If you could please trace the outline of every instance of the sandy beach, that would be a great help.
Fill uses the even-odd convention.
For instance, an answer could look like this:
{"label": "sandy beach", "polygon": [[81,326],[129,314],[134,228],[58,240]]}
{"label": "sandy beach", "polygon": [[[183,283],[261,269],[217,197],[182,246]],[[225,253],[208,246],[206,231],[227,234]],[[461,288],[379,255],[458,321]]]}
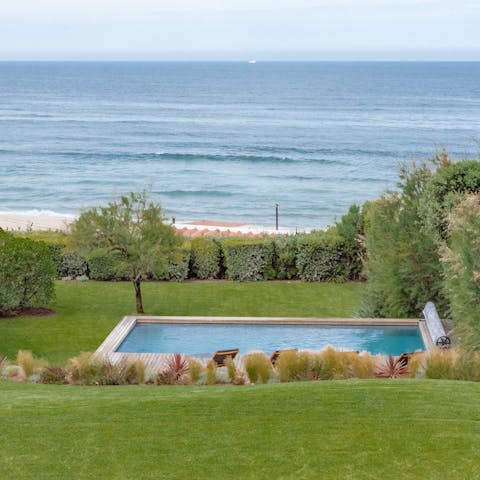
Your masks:
{"label": "sandy beach", "polygon": [[12,231],[39,230],[60,230],[64,231],[68,230],[70,223],[75,220],[74,216],[46,214],[30,215],[32,214],[15,213],[0,213],[0,228]]}
{"label": "sandy beach", "polygon": [[[194,237],[204,235],[235,236],[255,236],[265,234],[284,234],[295,233],[293,229],[281,228],[277,230],[263,226],[246,223],[212,220],[197,220],[195,221],[178,221],[173,225],[182,235]],[[12,231],[21,231],[32,230],[37,231],[54,230],[67,231],[70,225],[76,217],[72,215],[38,214],[16,213],[0,213],[0,228]]]}

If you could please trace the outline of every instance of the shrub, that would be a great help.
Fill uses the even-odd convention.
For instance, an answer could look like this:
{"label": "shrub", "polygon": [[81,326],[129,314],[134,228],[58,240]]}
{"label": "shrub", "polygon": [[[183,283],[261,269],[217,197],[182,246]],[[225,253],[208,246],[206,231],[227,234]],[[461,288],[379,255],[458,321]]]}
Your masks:
{"label": "shrub", "polygon": [[54,282],[56,275],[56,270],[51,251],[46,243],[34,241],[26,238],[16,238],[4,233],[0,237],[0,315],[14,313],[25,308],[44,305],[54,298]]}
{"label": "shrub", "polygon": [[188,374],[189,364],[188,360],[179,353],[176,353],[168,356],[164,370],[158,373],[156,379],[156,383],[159,385],[166,384],[171,385],[179,383],[184,381],[184,377]]}
{"label": "shrub", "polygon": [[103,362],[90,352],[83,352],[79,355],[69,360],[67,366],[67,370],[69,371],[71,379],[74,384],[87,385],[91,385],[98,384],[103,374]]}
{"label": "shrub", "polygon": [[305,235],[299,236],[297,242],[297,261],[298,275],[301,280],[309,282],[318,281],[344,281],[347,279],[348,265],[347,258],[342,240],[335,231],[335,229],[331,229],[325,232],[320,231],[315,234]]}
{"label": "shrub", "polygon": [[457,356],[457,352],[453,350],[444,350],[436,349],[430,352],[429,352],[425,359],[425,374],[426,378],[435,379],[454,379],[454,368]]}
{"label": "shrub", "polygon": [[190,375],[190,379],[193,384],[194,384],[198,383],[201,377],[201,375],[204,370],[204,369],[201,363],[196,360],[192,358],[188,358],[188,370]]}
{"label": "shrub", "polygon": [[209,361],[208,365],[207,363],[206,374],[207,384],[210,385],[214,385],[217,381],[217,368],[215,362],[211,361]]}
{"label": "shrub", "polygon": [[50,251],[52,260],[54,262],[56,269],[57,273],[57,277],[60,277],[60,267],[62,259],[64,245],[57,243],[47,243],[47,245]]}
{"label": "shrub", "polygon": [[293,235],[288,236],[278,236],[274,239],[275,251],[274,263],[276,272],[276,278],[281,279],[292,279],[296,278],[298,273],[297,264],[297,237]]}
{"label": "shrub", "polygon": [[0,357],[0,377],[4,376],[4,372],[5,368],[9,365],[8,359],[5,357]]}
{"label": "shrub", "polygon": [[316,353],[311,355],[310,364],[310,372],[311,380],[318,380],[322,379],[324,366],[323,358],[321,353]]}
{"label": "shrub", "polygon": [[75,278],[85,276],[88,274],[88,267],[87,260],[76,252],[70,252],[60,256],[59,262],[57,265],[57,274],[59,278],[63,278],[68,277]]}
{"label": "shrub", "polygon": [[213,238],[206,236],[199,236],[201,237],[194,238],[191,243],[191,268],[192,276],[201,279],[214,279],[219,277],[220,271],[220,246]]}
{"label": "shrub", "polygon": [[444,247],[442,251],[442,260],[444,268],[444,290],[450,301],[450,306],[456,332],[459,342],[464,348],[478,350],[480,349],[480,194],[469,196],[454,209],[449,217],[449,247]]}
{"label": "shrub", "polygon": [[246,382],[245,373],[237,370],[235,375],[231,382],[234,385],[244,385]]}
{"label": "shrub", "polygon": [[185,242],[183,245],[173,250],[173,252],[169,262],[168,269],[168,279],[179,282],[187,279],[189,272],[189,267],[191,251],[191,247],[189,242]]}
{"label": "shrub", "polygon": [[23,370],[25,377],[31,376],[34,372],[35,363],[34,360],[33,355],[31,351],[24,351],[20,350],[17,354],[17,365]]}
{"label": "shrub", "polygon": [[244,364],[246,372],[251,383],[256,383],[260,380],[264,384],[268,382],[270,376],[271,368],[271,364],[269,358],[263,353],[260,352],[256,353],[252,353],[245,355],[244,360]]}
{"label": "shrub", "polygon": [[6,365],[3,369],[2,373],[5,378],[12,380],[25,380],[25,375],[24,377],[23,371],[19,366],[15,365]]}
{"label": "shrub", "polygon": [[281,352],[281,353],[275,364],[275,369],[277,370],[280,382],[286,382],[294,380],[296,375],[297,369],[297,351],[293,350],[285,350]]}
{"label": "shrub", "polygon": [[125,363],[127,364],[123,367],[124,373],[124,380],[126,384],[145,384],[146,380],[146,368],[145,363],[141,360],[138,359],[131,362]]}
{"label": "shrub", "polygon": [[457,356],[454,363],[453,374],[453,379],[459,380],[474,381],[480,381],[480,359],[479,354],[469,351],[462,350],[457,352]]}
{"label": "shrub", "polygon": [[143,383],[145,380],[145,367],[144,363],[140,361],[121,363],[113,363],[108,359],[99,357],[89,352],[84,352],[78,356],[70,359],[66,368],[72,383],[80,385],[118,385]]}
{"label": "shrub", "polygon": [[[454,164],[443,151],[431,161],[438,170],[432,171],[427,164],[414,165],[410,168],[403,167],[400,172],[399,191],[387,193],[375,202],[369,202],[365,217],[365,238],[366,252],[365,273],[368,279],[367,289],[361,310],[363,316],[375,316],[400,317],[417,316],[427,301],[434,301],[441,315],[446,315],[449,310],[448,299],[453,304],[458,303],[469,306],[470,301],[460,298],[470,296],[464,290],[468,283],[459,274],[455,264],[467,259],[469,248],[462,261],[460,250],[455,250],[464,242],[460,237],[461,233],[449,235],[449,214],[454,209],[453,216],[460,213],[455,209],[467,195],[477,193],[480,189],[480,162],[465,160]],[[447,274],[444,281],[444,274],[440,260],[440,252],[445,243],[457,243],[451,251],[443,250]],[[473,215],[467,221],[476,222]],[[472,242],[473,235],[464,241]],[[475,312],[473,305],[470,312]],[[468,339],[464,346],[469,345]],[[475,261],[473,255],[470,260]]]}
{"label": "shrub", "polygon": [[351,280],[356,280],[362,277],[362,262],[365,255],[364,236],[364,217],[360,206],[354,204],[350,206],[347,214],[342,216],[340,222],[336,222],[336,228],[338,235],[342,241],[343,247],[346,257],[345,277]]}
{"label": "shrub", "polygon": [[227,278],[240,281],[255,281],[271,279],[275,278],[275,271],[273,266],[274,246],[273,242],[269,237],[263,238],[229,238],[223,239],[221,243],[226,269]]}
{"label": "shrub", "polygon": [[45,366],[45,361],[37,358],[33,355],[31,351],[24,351],[20,350],[17,354],[17,364],[22,370],[24,372],[25,378],[32,376],[36,371],[36,370]]}
{"label": "shrub", "polygon": [[129,369],[127,364],[115,364],[108,360],[104,359],[99,361],[100,365],[99,374],[94,384],[101,385],[122,385],[132,383],[136,383],[136,380]]}
{"label": "shrub", "polygon": [[105,249],[96,249],[88,257],[88,267],[90,278],[93,280],[109,281],[114,280],[120,280],[125,278],[125,274],[122,270],[121,257],[118,253],[109,251]]}
{"label": "shrub", "polygon": [[436,155],[434,161],[439,167],[432,177],[426,188],[422,204],[422,209],[423,215],[429,227],[438,235],[440,239],[447,239],[449,227],[448,216],[451,210],[457,205],[467,196],[471,194],[477,194],[480,190],[480,162],[477,160],[465,160],[453,163],[445,152],[441,152]]}
{"label": "shrub", "polygon": [[480,353],[461,349],[453,350],[446,350],[436,349],[429,352],[425,357],[425,378],[438,379],[464,380],[467,381],[480,381]]}
{"label": "shrub", "polygon": [[438,252],[434,237],[425,229],[419,211],[420,191],[427,175],[421,171],[415,171],[406,177],[404,189],[403,195],[389,194],[370,204],[366,209],[365,238],[367,253],[365,268],[365,274],[368,279],[366,294],[363,299],[361,314],[365,316],[388,317],[401,317],[418,316],[427,301],[432,300],[441,305],[440,294],[441,286],[439,269],[440,265]]}
{"label": "shrub", "polygon": [[351,373],[353,377],[361,379],[374,378],[375,374],[377,359],[368,352],[361,353],[363,354],[349,353],[347,354],[349,358]]}
{"label": "shrub", "polygon": [[189,242],[185,242],[180,246],[178,246],[171,251],[167,262],[163,267],[158,269],[154,272],[151,272],[151,276],[156,279],[181,282],[187,279],[189,274],[189,267],[191,251],[191,247]]}
{"label": "shrub", "polygon": [[408,366],[403,364],[403,363],[399,358],[389,355],[384,362],[377,366],[376,370],[375,375],[380,378],[398,378],[409,375],[409,370]]}
{"label": "shrub", "polygon": [[412,355],[408,363],[410,374],[410,378],[416,378],[423,374],[425,369],[425,355],[423,352],[419,352]]}
{"label": "shrub", "polygon": [[63,384],[67,383],[66,377],[68,373],[63,368],[57,365],[49,365],[42,369],[40,375],[40,382],[44,384]]}
{"label": "shrub", "polygon": [[236,376],[237,371],[235,363],[232,357],[228,356],[225,360],[224,362],[226,367],[228,376],[231,382],[233,381]]}
{"label": "shrub", "polygon": [[55,245],[60,246],[58,252],[71,251],[72,238],[71,234],[65,231],[55,230],[48,230],[28,231],[16,232],[15,235],[35,241],[41,241],[46,243],[51,246],[51,245]]}
{"label": "shrub", "polygon": [[322,368],[320,372],[320,379],[344,379],[349,378],[351,370],[349,358],[353,354],[350,352],[344,352],[336,350],[333,347],[329,346],[321,352]]}

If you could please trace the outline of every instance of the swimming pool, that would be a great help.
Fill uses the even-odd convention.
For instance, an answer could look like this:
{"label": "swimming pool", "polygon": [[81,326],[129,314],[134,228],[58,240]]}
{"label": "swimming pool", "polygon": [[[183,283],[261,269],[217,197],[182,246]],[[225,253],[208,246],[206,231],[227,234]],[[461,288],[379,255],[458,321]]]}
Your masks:
{"label": "swimming pool", "polygon": [[269,353],[279,349],[294,348],[300,349],[319,350],[329,345],[338,348],[349,350],[368,351],[373,354],[387,354],[398,355],[404,352],[412,352],[426,349],[418,325],[413,324],[399,325],[385,324],[363,325],[314,323],[310,324],[286,323],[275,323],[271,321],[267,323],[197,323],[183,323],[145,322],[137,321],[123,337],[114,350],[119,353],[181,353],[202,356],[211,355],[217,350],[238,348],[241,354],[259,350]]}

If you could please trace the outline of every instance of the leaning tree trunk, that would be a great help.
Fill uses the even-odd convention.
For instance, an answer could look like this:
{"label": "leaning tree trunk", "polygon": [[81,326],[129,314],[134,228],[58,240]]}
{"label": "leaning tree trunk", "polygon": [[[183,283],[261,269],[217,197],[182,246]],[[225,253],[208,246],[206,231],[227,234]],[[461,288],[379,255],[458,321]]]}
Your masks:
{"label": "leaning tree trunk", "polygon": [[140,313],[143,314],[144,313],[143,306],[141,288],[141,275],[137,275],[133,281],[135,289],[136,297],[136,312],[140,314]]}

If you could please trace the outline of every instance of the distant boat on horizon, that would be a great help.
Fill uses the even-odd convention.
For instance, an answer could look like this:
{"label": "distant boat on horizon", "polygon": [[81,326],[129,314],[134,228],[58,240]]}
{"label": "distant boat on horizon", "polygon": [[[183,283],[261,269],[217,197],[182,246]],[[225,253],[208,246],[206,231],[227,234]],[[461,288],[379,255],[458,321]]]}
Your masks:
{"label": "distant boat on horizon", "polygon": [[249,62],[247,63],[251,64],[255,64],[258,62],[254,59],[252,59],[247,61]]}

